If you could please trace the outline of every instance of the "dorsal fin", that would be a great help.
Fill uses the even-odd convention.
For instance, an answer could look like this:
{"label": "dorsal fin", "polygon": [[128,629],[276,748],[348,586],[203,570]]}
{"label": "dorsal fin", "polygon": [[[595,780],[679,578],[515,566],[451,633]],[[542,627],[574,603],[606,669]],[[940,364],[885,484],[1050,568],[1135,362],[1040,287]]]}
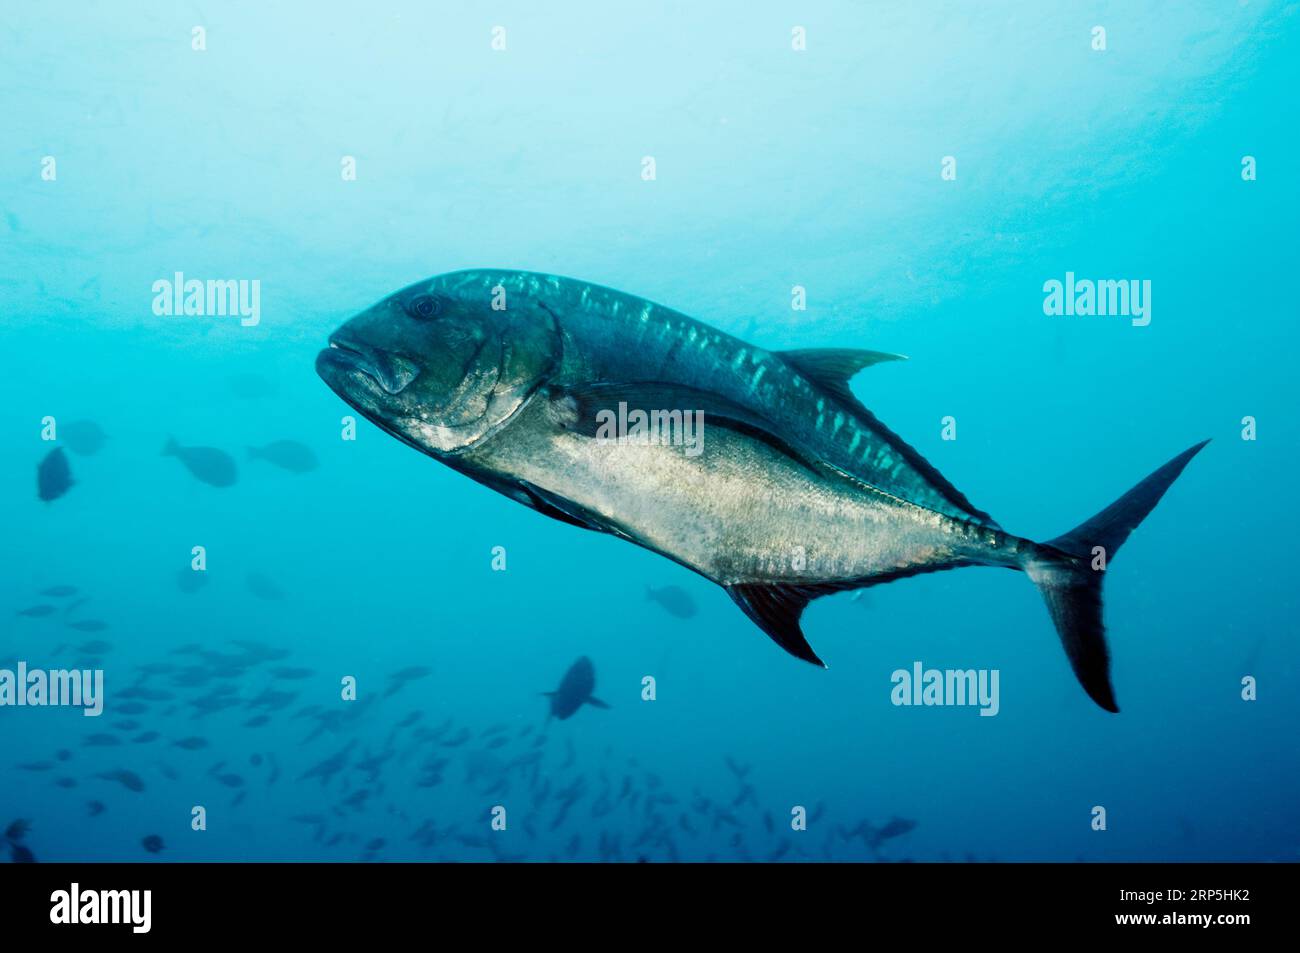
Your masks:
{"label": "dorsal fin", "polygon": [[901,355],[854,349],[796,349],[775,353],[824,393],[834,398],[877,432],[914,469],[933,485],[947,502],[962,512],[994,528],[999,526],[988,513],[976,507],[911,446],[883,423],[852,394],[848,382],[858,371],[883,361],[908,359]]}
{"label": "dorsal fin", "polygon": [[851,402],[850,406],[858,404],[849,388],[849,380],[860,371],[877,363],[907,359],[904,355],[858,349],[826,348],[790,349],[775,353],[821,389],[842,401]]}

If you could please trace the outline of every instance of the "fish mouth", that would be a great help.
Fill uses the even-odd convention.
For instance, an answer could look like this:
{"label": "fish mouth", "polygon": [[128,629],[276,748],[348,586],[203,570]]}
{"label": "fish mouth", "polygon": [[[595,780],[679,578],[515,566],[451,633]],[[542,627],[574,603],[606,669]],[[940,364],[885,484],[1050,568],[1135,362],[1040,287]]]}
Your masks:
{"label": "fish mouth", "polygon": [[319,353],[316,360],[316,368],[318,375],[331,384],[342,376],[364,381],[391,396],[400,394],[419,376],[420,368],[412,362],[397,355],[380,354],[356,342],[336,337],[331,337],[326,348]]}

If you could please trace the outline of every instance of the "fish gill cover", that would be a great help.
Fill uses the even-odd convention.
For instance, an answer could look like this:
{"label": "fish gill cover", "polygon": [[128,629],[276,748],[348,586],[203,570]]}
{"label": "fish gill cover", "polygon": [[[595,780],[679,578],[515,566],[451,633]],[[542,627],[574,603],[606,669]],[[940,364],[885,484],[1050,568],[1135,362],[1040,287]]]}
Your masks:
{"label": "fish gill cover", "polygon": [[624,861],[1297,860],[1296,651],[1291,631],[1296,313],[1285,288],[1294,264],[1297,16],[1287,3],[1153,5],[716,4],[615,10],[587,1],[487,11],[404,2],[377,9],[46,4],[8,11],[1,35],[0,266],[5,522],[0,579],[0,860]]}

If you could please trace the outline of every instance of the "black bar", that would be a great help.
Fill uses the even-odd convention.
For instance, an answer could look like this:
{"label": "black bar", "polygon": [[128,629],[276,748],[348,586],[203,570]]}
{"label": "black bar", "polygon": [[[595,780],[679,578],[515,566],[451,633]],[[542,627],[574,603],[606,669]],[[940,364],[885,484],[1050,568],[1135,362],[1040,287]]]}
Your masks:
{"label": "black bar", "polygon": [[[648,930],[665,938],[693,922],[710,922],[739,936],[775,925],[816,924],[819,935],[838,925],[858,936],[914,935],[995,939],[1130,933],[1176,945],[1203,935],[1224,943],[1284,928],[1296,870],[1293,865],[1169,864],[954,864],[624,865],[216,864],[0,865],[0,921],[7,939],[28,934],[50,939],[69,934],[88,940],[111,936],[203,941],[284,936],[300,941],[416,930],[451,941],[455,924],[473,930],[592,930],[596,920],[623,922],[631,933]],[[52,924],[55,893],[77,883],[82,902],[89,891],[149,891],[149,932],[136,934],[131,924]]]}

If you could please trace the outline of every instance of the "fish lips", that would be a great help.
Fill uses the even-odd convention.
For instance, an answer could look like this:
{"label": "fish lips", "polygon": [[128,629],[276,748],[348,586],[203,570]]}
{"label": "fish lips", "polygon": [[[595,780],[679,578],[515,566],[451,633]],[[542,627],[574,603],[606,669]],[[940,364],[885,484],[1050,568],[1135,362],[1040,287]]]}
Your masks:
{"label": "fish lips", "polygon": [[398,355],[379,353],[359,343],[335,336],[330,339],[329,346],[318,354],[315,367],[319,376],[336,391],[343,392],[341,385],[348,380],[359,381],[391,397],[401,393],[420,375],[420,368],[413,362]]}

